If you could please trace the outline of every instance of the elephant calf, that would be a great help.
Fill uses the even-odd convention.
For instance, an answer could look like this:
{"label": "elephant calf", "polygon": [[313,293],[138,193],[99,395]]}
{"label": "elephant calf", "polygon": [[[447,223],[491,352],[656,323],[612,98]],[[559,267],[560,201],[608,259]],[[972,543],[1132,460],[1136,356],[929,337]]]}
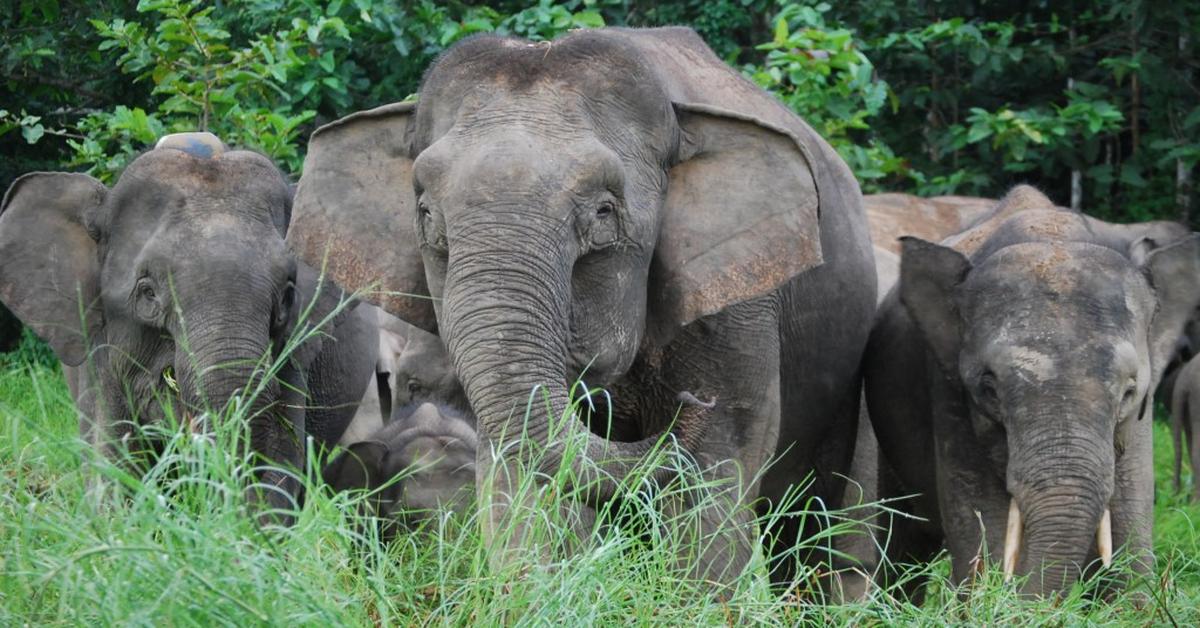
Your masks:
{"label": "elephant calf", "polygon": [[884,301],[864,359],[869,414],[886,457],[905,487],[920,495],[912,509],[929,521],[926,532],[936,543],[944,539],[952,557],[954,579],[965,582],[974,572],[983,551],[1011,575],[1028,576],[1022,591],[1046,595],[1068,588],[1083,574],[1111,561],[1114,548],[1124,546],[1137,570],[1150,569],[1153,484],[1149,398],[1199,297],[1200,247],[1193,235],[1171,243],[1155,236],[1138,238],[1138,226],[1112,225],[1057,207],[1035,189],[1020,185],[976,225],[937,244],[910,237],[902,239],[900,281]]}
{"label": "elephant calf", "polygon": [[389,537],[395,534],[395,522],[413,523],[423,520],[439,508],[447,507],[461,514],[469,507],[475,483],[476,431],[466,416],[449,407],[423,403],[413,408],[397,409],[397,415],[402,415],[365,440],[352,444],[325,466],[322,473],[324,481],[336,490],[379,489],[397,476],[403,476],[373,496],[371,505],[377,515],[385,521],[384,534]]}
{"label": "elephant calf", "polygon": [[404,414],[424,402],[445,406],[462,415],[473,427],[475,423],[469,404],[440,337],[410,325],[374,306],[362,306],[374,310],[377,317],[379,332],[379,351],[374,380],[368,387],[353,421],[341,438],[341,444],[346,445],[363,440],[390,422],[404,418]]}

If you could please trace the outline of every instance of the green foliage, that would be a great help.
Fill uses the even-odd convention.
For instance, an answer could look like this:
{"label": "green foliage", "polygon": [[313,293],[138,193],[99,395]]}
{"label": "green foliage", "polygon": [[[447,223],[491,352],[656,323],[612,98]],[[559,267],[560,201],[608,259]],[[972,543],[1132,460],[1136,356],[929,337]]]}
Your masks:
{"label": "green foliage", "polygon": [[830,9],[830,5],[822,3],[815,6],[787,5],[775,20],[774,40],[756,48],[768,52],[763,66],[748,66],[745,71],[757,84],[773,93],[794,111],[810,122],[821,135],[834,146],[863,183],[902,173],[905,167],[888,146],[869,135],[872,120],[881,113],[888,101],[888,85],[876,79],[874,67],[851,30],[828,27],[823,17]]}
{"label": "green foliage", "polygon": [[690,24],[716,51],[811,122],[847,161],[867,189],[999,196],[1013,182],[1032,182],[1066,204],[1073,171],[1081,176],[1084,208],[1109,219],[1143,219],[1176,213],[1176,167],[1193,172],[1200,161],[1200,107],[1196,106],[1200,7],[1192,0],[1153,10],[1146,4],[1104,0],[1063,15],[1051,4],[1031,4],[1019,13],[966,0],[810,2],[767,0],[540,0],[533,4],[501,0],[477,4],[426,0],[228,0],[217,4],[188,0],[143,0],[136,5],[109,0],[77,6],[53,0],[23,0],[0,7],[0,149],[0,177],[9,179],[34,167],[84,168],[107,180],[154,137],[175,131],[209,128],[231,143],[261,150],[297,173],[309,134],[316,125],[347,113],[413,96],[423,71],[438,53],[464,36],[490,31],[544,41],[573,28]]}
{"label": "green foliage", "polygon": [[53,351],[47,343],[38,337],[28,328],[16,328],[20,338],[12,351],[0,354],[0,370],[16,367],[40,366],[52,370],[58,367],[59,362]]}

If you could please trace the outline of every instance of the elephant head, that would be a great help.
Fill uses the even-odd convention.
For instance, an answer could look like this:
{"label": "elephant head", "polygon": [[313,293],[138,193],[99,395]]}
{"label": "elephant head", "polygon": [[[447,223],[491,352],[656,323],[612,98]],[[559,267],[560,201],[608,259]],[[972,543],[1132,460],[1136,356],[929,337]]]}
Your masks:
{"label": "elephant head", "polygon": [[449,508],[461,514],[467,510],[475,478],[476,432],[461,414],[448,407],[423,403],[403,411],[404,418],[393,422],[364,440],[350,445],[323,468],[323,480],[337,491],[356,489],[380,490],[370,501],[376,515],[383,519],[385,536],[390,537],[395,533],[395,522],[417,523],[440,508]]}
{"label": "elephant head", "polygon": [[[992,469],[984,480],[964,480],[971,472],[939,471],[943,520],[951,502],[978,500],[971,506],[991,533],[1006,529],[1005,536],[987,535],[993,555],[1001,550],[1005,573],[1029,575],[1024,591],[1045,594],[1068,588],[1096,558],[1107,564],[1115,547],[1128,543],[1132,552],[1148,551],[1149,501],[1153,488],[1145,470],[1151,468],[1148,399],[1197,300],[1200,249],[1194,236],[1162,246],[1145,239],[1113,247],[1097,238],[1084,216],[1067,211],[1032,210],[1011,217],[969,257],[952,248],[905,237],[898,296],[924,338],[948,389],[945,423],[936,424],[939,460],[975,457],[974,466]],[[981,497],[990,481],[997,487],[993,498]],[[947,536],[962,534],[947,525]]]}
{"label": "elephant head", "polygon": [[[728,69],[689,29],[609,30],[575,32],[548,44],[486,35],[462,41],[428,70],[417,104],[399,103],[355,114],[319,129],[313,136],[297,195],[296,221],[289,241],[308,260],[333,252],[335,280],[348,289],[378,282],[382,307],[417,326],[440,334],[486,439],[517,438],[548,445],[551,416],[562,416],[568,404],[568,384],[585,372],[588,385],[608,385],[624,374],[636,357],[662,349],[682,326],[746,300],[771,293],[787,280],[822,262],[817,212],[818,196],[808,147],[818,141],[796,133],[812,133],[765,94]],[[607,474],[592,474],[584,461],[639,460],[657,439],[623,443],[575,432],[588,440],[585,455],[572,458],[574,476],[588,482],[624,472],[614,465]],[[517,422],[533,389],[545,394],[550,413],[535,412],[523,426]],[[542,464],[556,469],[562,449],[550,448]]]}
{"label": "elephant head", "polygon": [[[94,407],[80,408],[84,435],[107,454],[138,425],[161,422],[168,408],[192,430],[211,430],[207,423],[239,395],[249,405],[250,449],[275,463],[300,466],[304,401],[294,391],[303,386],[299,372],[289,368],[278,376],[290,385],[262,376],[272,354],[281,348],[298,315],[301,300],[297,264],[283,241],[291,210],[290,184],[267,158],[252,152],[227,150],[215,136],[200,133],[169,136],[131,163],[111,189],[85,174],[31,173],[13,182],[0,209],[0,299],[47,341],[66,366],[82,366],[95,389]],[[262,482],[283,490],[267,492],[271,505],[284,506],[297,487],[282,473],[267,472]]]}
{"label": "elephant head", "polygon": [[[390,377],[393,382],[393,408],[397,410],[427,401],[452,408],[470,418],[470,407],[441,338],[434,334],[415,328],[409,328],[405,345],[395,361]],[[393,412],[393,419],[397,418]]]}

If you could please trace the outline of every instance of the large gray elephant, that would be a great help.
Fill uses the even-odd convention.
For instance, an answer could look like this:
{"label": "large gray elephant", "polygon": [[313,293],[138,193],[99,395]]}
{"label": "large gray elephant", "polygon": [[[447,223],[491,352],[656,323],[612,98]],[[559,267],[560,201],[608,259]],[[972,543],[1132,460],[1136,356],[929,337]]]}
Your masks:
{"label": "large gray elephant", "polygon": [[[111,189],[86,174],[31,173],[13,182],[0,208],[0,299],[52,346],[64,365],[78,405],[82,436],[104,454],[115,455],[119,444],[141,433],[136,426],[161,423],[168,409],[191,429],[210,431],[208,421],[239,395],[249,404],[249,448],[274,464],[303,469],[304,434],[331,446],[343,432],[367,383],[376,352],[374,323],[352,306],[336,311],[342,293],[326,280],[318,296],[319,275],[309,266],[296,261],[284,243],[292,203],[290,184],[268,159],[254,152],[229,150],[211,133],[168,136],[129,165]],[[333,315],[321,334],[297,349],[276,377],[262,383],[259,394],[249,394],[272,358],[280,353],[306,309],[309,327]],[[290,508],[300,486],[293,476],[269,469],[258,478],[270,491],[250,490],[250,498],[271,507]]]}
{"label": "large gray elephant", "polygon": [[951,553],[955,580],[968,580],[982,552],[1012,575],[1028,576],[1022,591],[1041,595],[1063,590],[1110,559],[1114,549],[1124,547],[1137,571],[1150,569],[1153,486],[1150,405],[1148,401],[1185,323],[1199,299],[1200,247],[1192,236],[1171,243],[1134,235],[1154,228],[1118,227],[1057,207],[1033,188],[1019,186],[1003,199],[990,216],[968,230],[935,244],[914,238],[904,238],[899,284],[885,300],[867,352],[865,370],[868,407],[881,447],[906,488],[921,495],[912,507],[925,519],[926,557],[943,538]]}
{"label": "large gray elephant", "polygon": [[[669,428],[681,398],[715,404],[688,403],[678,430],[683,446],[713,478],[729,480],[704,511],[702,533],[724,533],[693,566],[695,574],[715,583],[733,579],[752,553],[749,501],[764,509],[815,470],[814,493],[833,506],[839,503],[856,426],[862,356],[875,302],[871,246],[857,182],[830,146],[787,108],[725,65],[689,28],[585,30],[542,43],[492,36],[474,37],[454,45],[428,70],[416,103],[398,103],[359,113],[325,126],[313,135],[297,197],[292,244],[310,261],[335,251],[332,273],[347,289],[377,285],[384,308],[423,329],[439,331],[480,424],[479,491],[492,502],[483,519],[485,536],[492,537],[513,493],[512,457],[491,458],[515,442],[548,446],[540,468],[553,474],[564,458],[560,440],[550,441],[551,421],[568,407],[568,385],[579,377],[612,392],[612,423],[567,422],[565,438],[586,439],[586,450],[568,461],[591,501],[603,500]],[[777,529],[776,549],[792,549],[799,537],[800,516]],[[535,387],[540,399],[526,421],[524,408]],[[759,480],[757,474],[771,456],[779,458]],[[774,573],[787,579],[789,563]],[[663,468],[656,479],[674,477]]]}

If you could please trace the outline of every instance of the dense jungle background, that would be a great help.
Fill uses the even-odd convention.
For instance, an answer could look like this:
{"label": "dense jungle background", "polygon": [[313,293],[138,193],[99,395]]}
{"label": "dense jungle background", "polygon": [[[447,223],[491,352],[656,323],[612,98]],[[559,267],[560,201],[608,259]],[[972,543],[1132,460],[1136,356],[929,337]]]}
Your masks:
{"label": "dense jungle background", "polygon": [[414,95],[425,67],[447,45],[476,32],[500,32],[542,41],[572,28],[690,24],[722,56],[817,127],[852,166],[867,190],[996,196],[1017,180],[1036,184],[1062,205],[1075,205],[1099,216],[1126,221],[1162,217],[1190,218],[1196,195],[1191,176],[1200,158],[1199,4],[1195,2],[902,0],[790,3],[767,0],[682,0],[662,2],[591,0],[486,3],[368,0],[112,1],[9,0],[0,11],[0,183],[33,169],[73,168],[110,180],[131,157],[164,132],[209,129],[233,144],[259,148],[299,175],[307,137],[316,126],[350,112]]}
{"label": "dense jungle background", "polygon": [[[374,0],[87,0],[0,0],[0,187],[33,170],[78,170],[112,183],[126,163],[166,133],[203,129],[269,155],[298,179],[311,131],[350,112],[412,97],[430,60],[457,40],[482,31],[546,40],[574,28],[684,24],[695,28],[719,55],[804,117],[840,151],[867,191],[998,196],[1016,182],[1034,183],[1055,201],[1119,223],[1169,217],[1200,226],[1194,174],[1200,161],[1200,1],[856,0],[793,3],[774,0],[582,0],[490,3]],[[777,599],[750,577],[729,601],[702,599],[655,563],[664,556],[630,541],[613,542],[548,570],[505,581],[486,575],[486,551],[473,528],[444,524],[433,541],[363,548],[345,540],[356,535],[345,498],[315,497],[294,530],[265,537],[232,506],[201,490],[167,516],[141,493],[105,512],[83,502],[76,420],[52,354],[0,307],[1,345],[0,390],[0,546],[0,623],[329,624],[528,623],[773,623],[954,624],[1119,622],[1176,625],[1200,621],[1200,510],[1172,491],[1169,479],[1172,450],[1166,425],[1157,425],[1156,579],[1131,587],[1137,594],[1108,605],[1080,587],[1065,599],[1019,603],[994,573],[981,578],[976,594],[962,599],[949,584],[946,560],[921,568],[935,580],[923,608],[880,593],[866,601],[834,606],[809,605],[803,592]],[[205,456],[185,447],[178,455],[191,465]]]}

